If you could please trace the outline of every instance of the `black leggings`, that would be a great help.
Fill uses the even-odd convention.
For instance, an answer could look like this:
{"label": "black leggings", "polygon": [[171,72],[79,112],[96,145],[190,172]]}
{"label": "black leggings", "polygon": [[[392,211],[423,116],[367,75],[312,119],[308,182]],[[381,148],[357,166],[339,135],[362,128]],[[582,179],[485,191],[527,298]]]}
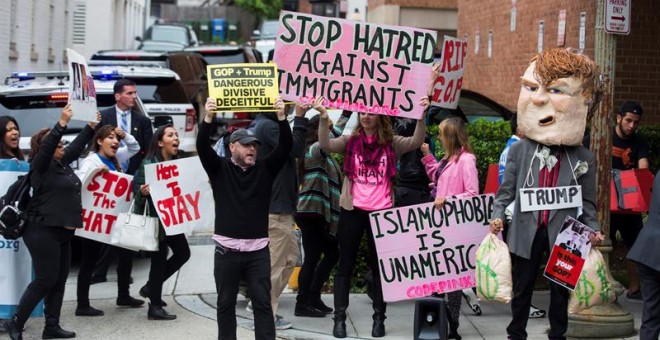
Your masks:
{"label": "black leggings", "polygon": [[[149,297],[151,304],[161,306],[162,288],[164,282],[181,268],[190,258],[190,249],[186,238],[184,234],[176,234],[178,235],[166,236],[164,240],[159,243],[159,251],[151,253],[151,266],[149,274],[149,280],[147,284],[149,291]],[[168,260],[168,247],[172,249],[172,255]]]}
{"label": "black leggings", "polygon": [[45,226],[29,222],[25,227],[23,238],[32,258],[35,274],[35,278],[28,286],[22,296],[16,309],[15,316],[20,326],[24,324],[40,300],[44,299],[44,311],[47,320],[59,321],[66,281],[69,273],[71,258],[71,240],[75,231],[59,227]]}
{"label": "black leggings", "polygon": [[90,305],[89,298],[89,291],[91,283],[92,274],[95,266],[104,251],[105,247],[113,247],[112,251],[118,255],[117,273],[118,279],[118,297],[126,298],[130,296],[129,288],[133,262],[132,256],[135,252],[124,248],[116,247],[85,238],[81,238],[81,246],[82,250],[81,263],[78,275],[77,286],[77,297],[78,307],[87,307]]}
{"label": "black leggings", "polygon": [[299,288],[297,298],[297,303],[306,304],[319,299],[322,287],[329,277],[331,271],[338,259],[338,246],[336,238],[328,233],[326,220],[324,216],[316,214],[308,215],[297,215],[295,221],[300,228],[302,233],[303,247],[305,256],[304,261],[299,274]]}

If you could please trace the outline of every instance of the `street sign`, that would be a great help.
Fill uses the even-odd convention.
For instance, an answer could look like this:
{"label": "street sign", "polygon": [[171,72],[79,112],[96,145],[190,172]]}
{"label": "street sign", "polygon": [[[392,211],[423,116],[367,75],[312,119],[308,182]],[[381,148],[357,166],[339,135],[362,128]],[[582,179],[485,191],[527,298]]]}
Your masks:
{"label": "street sign", "polygon": [[630,14],[631,0],[603,0],[605,4],[605,32],[613,34],[621,34],[626,35],[630,33]]}

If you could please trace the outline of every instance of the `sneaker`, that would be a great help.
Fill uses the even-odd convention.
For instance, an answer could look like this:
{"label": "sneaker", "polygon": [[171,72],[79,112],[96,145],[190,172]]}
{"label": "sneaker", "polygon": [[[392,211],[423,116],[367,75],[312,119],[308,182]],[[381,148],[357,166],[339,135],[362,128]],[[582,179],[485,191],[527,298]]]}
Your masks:
{"label": "sneaker", "polygon": [[539,309],[532,305],[530,307],[529,318],[541,318],[545,317],[547,311]]}
{"label": "sneaker", "polygon": [[249,302],[248,303],[246,307],[246,312],[252,314],[253,312],[252,305],[251,301]]}
{"label": "sneaker", "polygon": [[275,321],[275,329],[278,330],[283,330],[292,328],[292,323],[283,319],[279,319]]}
{"label": "sneaker", "polygon": [[637,292],[631,293],[629,290],[628,293],[626,295],[626,299],[628,302],[637,303],[641,303],[643,302],[642,299],[641,291],[639,290],[635,291]]}

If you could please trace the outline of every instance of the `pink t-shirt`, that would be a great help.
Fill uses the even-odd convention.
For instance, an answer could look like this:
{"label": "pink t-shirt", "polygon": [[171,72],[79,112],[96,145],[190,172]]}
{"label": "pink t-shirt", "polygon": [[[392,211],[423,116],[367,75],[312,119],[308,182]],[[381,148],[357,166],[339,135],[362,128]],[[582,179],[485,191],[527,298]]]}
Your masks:
{"label": "pink t-shirt", "polygon": [[[357,208],[368,211],[375,211],[393,207],[392,201],[391,182],[386,178],[387,160],[387,155],[383,152],[380,162],[377,169],[369,168],[365,167],[362,163],[362,159],[360,155],[356,155],[354,160],[356,175],[353,181],[351,191],[353,198],[353,205]],[[375,136],[369,136],[366,138],[375,138]]]}

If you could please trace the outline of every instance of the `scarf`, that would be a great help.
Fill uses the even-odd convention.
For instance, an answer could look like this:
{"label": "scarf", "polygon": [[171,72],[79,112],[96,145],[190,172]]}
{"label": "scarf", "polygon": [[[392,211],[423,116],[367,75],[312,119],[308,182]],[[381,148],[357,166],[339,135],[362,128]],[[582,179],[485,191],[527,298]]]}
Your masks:
{"label": "scarf", "polygon": [[385,176],[390,180],[394,179],[396,175],[396,159],[393,148],[392,143],[381,145],[378,142],[378,138],[374,138],[370,143],[365,133],[362,130],[358,136],[351,136],[348,140],[347,144],[343,170],[347,178],[353,180],[356,173],[356,164],[354,164],[355,156],[360,155],[363,160],[363,166],[369,169],[377,169],[383,153],[384,152],[387,158],[387,167]]}

